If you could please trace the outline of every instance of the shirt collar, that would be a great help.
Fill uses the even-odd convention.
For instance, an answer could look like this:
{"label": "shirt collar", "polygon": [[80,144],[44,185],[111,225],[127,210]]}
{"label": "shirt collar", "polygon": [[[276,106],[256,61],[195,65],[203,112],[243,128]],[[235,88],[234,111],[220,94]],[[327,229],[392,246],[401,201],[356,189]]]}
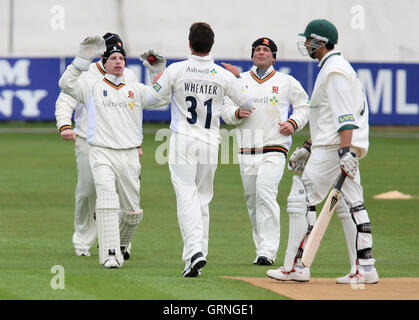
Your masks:
{"label": "shirt collar", "polygon": [[340,55],[342,54],[338,51],[336,50],[332,50],[328,52],[320,61],[318,65],[320,67],[322,67],[328,58],[333,55]]}
{"label": "shirt collar", "polygon": [[192,59],[202,61],[213,61],[213,59],[212,55],[200,56],[192,54],[191,53],[188,57],[188,59]]}
{"label": "shirt collar", "polygon": [[116,85],[118,85],[124,82],[124,77],[122,76],[118,77],[114,75],[110,74],[106,74],[105,77],[108,80],[112,83]]}
{"label": "shirt collar", "polygon": [[[274,69],[272,64],[266,71],[262,77],[259,79],[262,79],[269,75]],[[254,74],[259,77],[258,72],[257,74],[257,69],[258,67],[254,65],[253,65],[252,69],[251,69]]]}

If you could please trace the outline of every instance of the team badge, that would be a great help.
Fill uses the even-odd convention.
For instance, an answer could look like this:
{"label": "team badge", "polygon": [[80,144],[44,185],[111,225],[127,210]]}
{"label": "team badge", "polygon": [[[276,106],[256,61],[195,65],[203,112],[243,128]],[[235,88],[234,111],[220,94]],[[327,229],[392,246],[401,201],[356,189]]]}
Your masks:
{"label": "team badge", "polygon": [[107,95],[107,90],[103,90],[103,96],[106,97]]}
{"label": "team badge", "polygon": [[128,91],[128,98],[134,98],[134,92],[132,91]]}
{"label": "team badge", "polygon": [[153,86],[152,86],[155,91],[158,92],[159,92],[161,88],[162,88],[160,84],[156,82]]}
{"label": "team badge", "polygon": [[269,46],[269,40],[265,38],[264,37],[263,43],[264,45]]}
{"label": "team badge", "polygon": [[278,86],[273,86],[272,89],[272,93],[279,94],[278,91],[279,90]]}

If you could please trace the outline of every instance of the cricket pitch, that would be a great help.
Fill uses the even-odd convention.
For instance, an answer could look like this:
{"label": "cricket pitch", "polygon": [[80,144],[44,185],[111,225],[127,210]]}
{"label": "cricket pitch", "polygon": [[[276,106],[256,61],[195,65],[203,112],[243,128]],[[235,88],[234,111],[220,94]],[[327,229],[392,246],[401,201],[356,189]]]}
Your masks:
{"label": "cricket pitch", "polygon": [[223,278],[241,280],[256,286],[264,288],[294,300],[419,300],[419,278],[380,278],[379,283],[375,284],[336,284],[334,278],[316,278],[312,279],[308,282],[303,283],[291,281],[279,281],[268,278],[226,277]]}

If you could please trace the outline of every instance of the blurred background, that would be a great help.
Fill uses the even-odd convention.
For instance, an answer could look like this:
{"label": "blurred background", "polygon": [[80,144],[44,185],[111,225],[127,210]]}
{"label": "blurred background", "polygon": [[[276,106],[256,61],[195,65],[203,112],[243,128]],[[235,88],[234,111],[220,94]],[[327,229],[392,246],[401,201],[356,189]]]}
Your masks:
{"label": "blurred background", "polygon": [[[419,43],[413,35],[419,28],[419,22],[416,16],[419,11],[419,0],[360,0],[356,1],[324,0],[311,1],[305,0],[226,1],[180,0],[145,1],[141,0],[41,0],[37,1],[19,0],[0,0],[0,101],[0,121],[54,121],[55,101],[59,93],[58,80],[66,67],[78,51],[79,43],[88,36],[111,32],[119,34],[123,40],[128,55],[127,66],[137,73],[139,80],[147,83],[144,68],[138,60],[139,53],[152,47],[168,58],[168,64],[185,58],[188,54],[188,34],[190,25],[198,20],[208,22],[215,31],[215,42],[212,53],[217,63],[223,61],[236,64],[244,71],[252,66],[250,58],[251,43],[258,38],[265,36],[275,41],[278,46],[276,69],[293,75],[310,94],[318,71],[317,62],[303,56],[297,51],[296,42],[304,39],[296,34],[304,31],[306,25],[313,19],[324,18],[335,24],[339,33],[338,49],[353,64],[361,79],[370,105],[370,124],[375,125],[397,125],[410,126],[419,125],[419,91],[416,83],[419,78]],[[168,122],[170,118],[169,107],[153,111],[144,111],[144,121]]]}

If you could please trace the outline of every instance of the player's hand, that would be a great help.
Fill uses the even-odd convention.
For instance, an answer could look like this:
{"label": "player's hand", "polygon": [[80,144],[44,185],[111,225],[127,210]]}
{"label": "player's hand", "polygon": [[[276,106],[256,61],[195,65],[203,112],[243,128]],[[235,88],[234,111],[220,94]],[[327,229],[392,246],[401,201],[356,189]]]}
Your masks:
{"label": "player's hand", "polygon": [[244,119],[249,117],[251,115],[252,111],[253,110],[243,110],[239,108],[238,115],[240,119]]}
{"label": "player's hand", "polygon": [[288,170],[298,173],[303,173],[305,166],[306,163],[311,154],[311,152],[304,147],[298,147],[291,155],[289,159],[288,166]]}
{"label": "player's hand", "polygon": [[72,141],[70,140],[76,141],[76,135],[72,129],[66,129],[61,132],[61,136],[63,140],[68,140]]}
{"label": "player's hand", "polygon": [[340,163],[340,167],[343,173],[349,177],[349,178],[353,179],[358,171],[359,165],[359,163],[357,159],[355,154],[350,152],[350,148],[348,147],[343,147],[345,148],[340,148],[338,152],[339,153]]}
{"label": "player's hand", "polygon": [[231,73],[237,77],[241,76],[240,75],[240,71],[237,66],[232,65],[227,63],[222,62],[221,65],[226,69],[231,72]]}
{"label": "player's hand", "polygon": [[137,148],[138,154],[140,158],[143,154],[143,151],[141,146]]}
{"label": "player's hand", "polygon": [[103,37],[97,36],[93,36],[85,39],[83,41],[80,45],[78,56],[86,60],[91,61],[96,58],[102,56],[103,54],[106,50],[106,46],[105,41]]}
{"label": "player's hand", "polygon": [[[151,73],[155,74],[164,71],[166,67],[166,59],[164,56],[160,55],[158,51],[154,49],[151,48],[141,53],[139,59],[143,64],[150,72]],[[149,56],[154,56],[156,60],[155,62],[150,63],[149,60]]]}
{"label": "player's hand", "polygon": [[295,130],[293,125],[289,122],[280,122],[279,124],[281,128],[279,129],[280,133],[284,135],[289,136],[293,134]]}

